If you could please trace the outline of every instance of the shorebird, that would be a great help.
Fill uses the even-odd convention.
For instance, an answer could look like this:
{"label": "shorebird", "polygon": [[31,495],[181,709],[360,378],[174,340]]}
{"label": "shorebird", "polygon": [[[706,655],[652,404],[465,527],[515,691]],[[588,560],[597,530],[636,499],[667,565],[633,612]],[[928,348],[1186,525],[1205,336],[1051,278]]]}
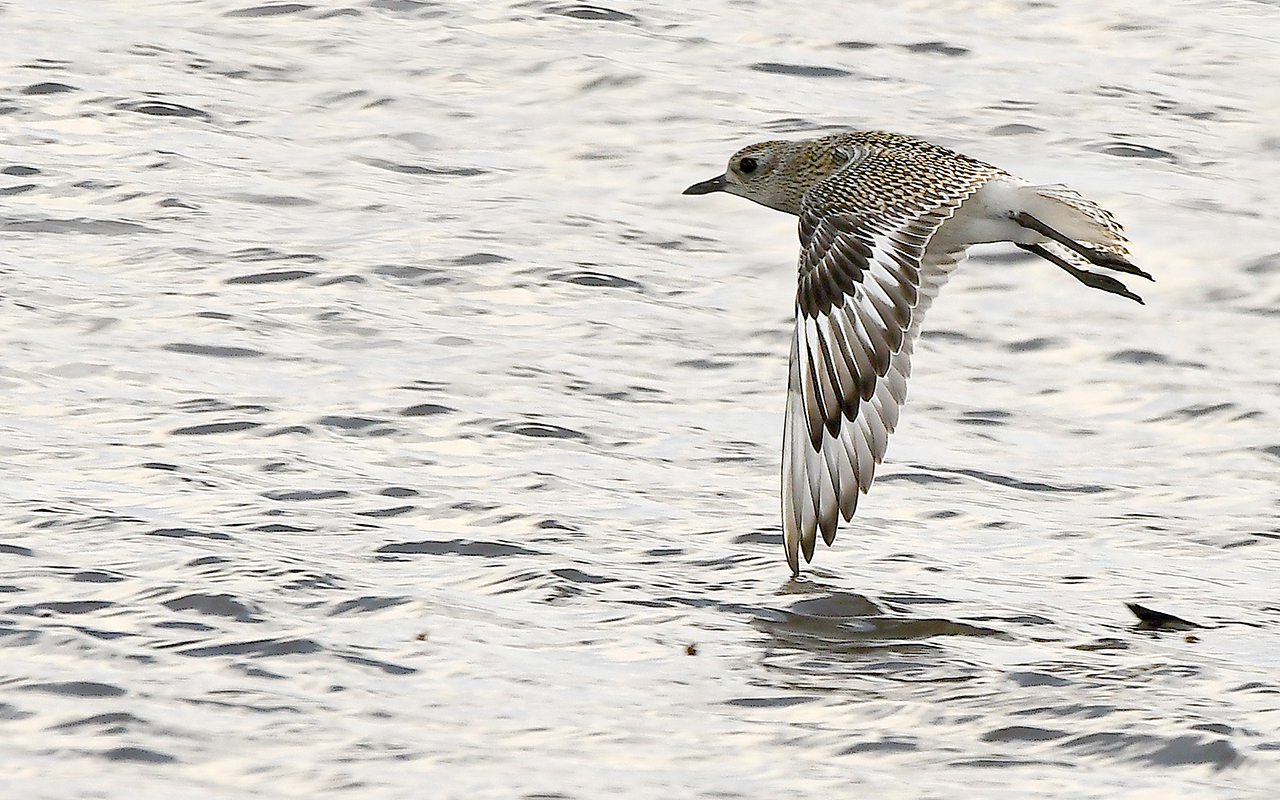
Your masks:
{"label": "shorebird", "polygon": [[1143,303],[1116,278],[1086,269],[1088,265],[1153,279],[1128,260],[1127,241],[1112,214],[1063,185],[1035,185],[991,165],[916,138],[886,132],[856,131],[797,141],[769,141],[747,146],[733,155],[724,174],[688,187],[683,194],[730,193],[799,217],[800,258],[783,441],[782,512],[786,556],[794,576],[800,573],[800,553],[811,562],[819,530],[827,546],[833,544],[840,516],[851,521],[860,493],[867,493],[905,401],[911,355],[926,312],[953,270],[965,260],[969,245],[1007,241],[1054,264],[1086,285]]}

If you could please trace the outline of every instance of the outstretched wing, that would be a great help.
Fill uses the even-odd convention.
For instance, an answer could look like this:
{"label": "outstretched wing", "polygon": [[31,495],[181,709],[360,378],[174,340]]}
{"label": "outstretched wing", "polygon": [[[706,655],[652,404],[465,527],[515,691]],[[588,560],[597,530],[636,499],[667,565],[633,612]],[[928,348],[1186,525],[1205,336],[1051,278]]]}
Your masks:
{"label": "outstretched wing", "polygon": [[[786,554],[793,573],[799,573],[799,553],[811,561],[818,531],[829,546],[834,541],[839,513],[847,522],[855,511],[859,492],[867,492],[905,401],[910,358],[925,312],[950,273],[965,257],[964,245],[930,246],[936,232],[997,169],[939,148],[941,154],[954,160],[943,175],[920,174],[917,147],[903,154],[881,151],[856,155],[848,167],[811,188],[800,213],[801,256],[784,434],[782,496]],[[874,186],[860,186],[860,174],[874,175]]]}

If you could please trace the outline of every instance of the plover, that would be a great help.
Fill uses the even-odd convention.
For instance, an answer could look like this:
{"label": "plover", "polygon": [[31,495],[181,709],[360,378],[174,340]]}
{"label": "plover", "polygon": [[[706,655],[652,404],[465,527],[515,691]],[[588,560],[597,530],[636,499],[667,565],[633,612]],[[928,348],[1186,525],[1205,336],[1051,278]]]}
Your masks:
{"label": "plover", "polygon": [[724,174],[688,187],[683,194],[727,192],[799,217],[800,258],[783,442],[782,513],[786,556],[794,576],[799,574],[801,552],[811,562],[818,531],[828,546],[834,542],[839,516],[851,520],[860,492],[867,493],[905,399],[912,352],[926,312],[952,271],[964,261],[969,245],[1007,241],[1058,266],[1085,285],[1142,302],[1117,279],[1085,268],[1090,265],[1152,279],[1128,260],[1127,241],[1112,215],[1076,192],[1062,185],[1035,185],[991,165],[916,138],[884,132],[857,131],[798,141],[771,141],[750,145],[733,155]]}

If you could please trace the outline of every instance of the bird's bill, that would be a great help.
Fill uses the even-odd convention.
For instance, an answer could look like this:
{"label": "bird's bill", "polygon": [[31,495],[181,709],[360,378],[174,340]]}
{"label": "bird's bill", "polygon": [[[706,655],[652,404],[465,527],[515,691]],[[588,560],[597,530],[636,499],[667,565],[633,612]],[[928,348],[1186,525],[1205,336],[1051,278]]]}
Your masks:
{"label": "bird's bill", "polygon": [[727,185],[726,177],[722,174],[711,179],[693,184],[683,191],[682,194],[687,195],[700,195],[725,190]]}

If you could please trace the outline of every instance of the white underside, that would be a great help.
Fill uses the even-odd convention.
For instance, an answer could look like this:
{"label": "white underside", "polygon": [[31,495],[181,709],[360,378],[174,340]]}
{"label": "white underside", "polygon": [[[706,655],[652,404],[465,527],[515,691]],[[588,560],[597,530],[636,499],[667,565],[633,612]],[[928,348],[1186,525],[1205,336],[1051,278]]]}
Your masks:
{"label": "white underside", "polygon": [[1106,226],[1100,225],[1085,211],[1097,208],[1090,201],[1066,187],[1058,185],[1033,185],[1019,178],[1009,176],[992,178],[970,196],[940,228],[931,242],[930,249],[940,252],[976,244],[999,242],[1023,244],[1042,244],[1052,240],[1017,223],[1013,218],[1018,212],[1025,212],[1075,241],[1103,244],[1117,244],[1123,241],[1110,234]]}

